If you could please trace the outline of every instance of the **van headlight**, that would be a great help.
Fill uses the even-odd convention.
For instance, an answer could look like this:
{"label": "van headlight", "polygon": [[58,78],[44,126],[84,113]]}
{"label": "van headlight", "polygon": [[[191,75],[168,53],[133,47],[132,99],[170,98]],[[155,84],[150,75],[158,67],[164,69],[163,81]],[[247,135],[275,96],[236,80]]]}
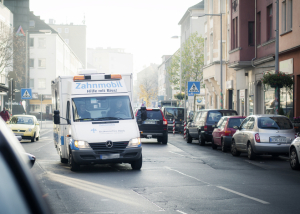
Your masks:
{"label": "van headlight", "polygon": [[75,147],[78,148],[91,148],[89,144],[85,141],[79,141],[75,140],[74,143]]}
{"label": "van headlight", "polygon": [[141,147],[141,139],[139,138],[134,138],[130,140],[127,146],[128,147]]}

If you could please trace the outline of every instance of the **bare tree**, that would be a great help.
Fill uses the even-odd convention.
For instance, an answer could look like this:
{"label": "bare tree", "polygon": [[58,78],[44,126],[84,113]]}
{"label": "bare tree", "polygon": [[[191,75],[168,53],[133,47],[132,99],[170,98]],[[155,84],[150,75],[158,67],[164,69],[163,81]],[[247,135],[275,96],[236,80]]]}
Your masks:
{"label": "bare tree", "polygon": [[139,98],[143,98],[146,102],[146,106],[150,106],[151,99],[152,100],[157,100],[158,88],[158,78],[157,80],[158,75],[158,71],[156,70],[155,70],[151,72],[145,72],[143,76],[139,81]]}
{"label": "bare tree", "polygon": [[6,75],[7,72],[6,71],[12,70],[13,64],[13,33],[12,29],[7,26],[3,25],[3,26],[0,30],[0,74],[2,74]]}

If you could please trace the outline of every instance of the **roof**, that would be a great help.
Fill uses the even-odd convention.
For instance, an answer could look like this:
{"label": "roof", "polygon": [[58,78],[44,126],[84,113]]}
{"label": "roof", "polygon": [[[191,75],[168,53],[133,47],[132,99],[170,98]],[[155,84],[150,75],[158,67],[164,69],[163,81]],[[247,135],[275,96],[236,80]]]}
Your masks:
{"label": "roof", "polygon": [[201,1],[197,4],[188,8],[188,9],[184,15],[179,22],[178,25],[181,25],[182,23],[190,13],[190,11],[195,10],[204,10],[204,0]]}

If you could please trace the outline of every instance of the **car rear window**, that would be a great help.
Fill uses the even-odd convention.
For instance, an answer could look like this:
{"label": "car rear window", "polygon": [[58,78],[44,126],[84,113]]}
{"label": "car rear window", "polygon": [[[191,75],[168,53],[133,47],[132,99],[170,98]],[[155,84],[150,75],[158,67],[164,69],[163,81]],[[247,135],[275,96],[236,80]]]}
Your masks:
{"label": "car rear window", "polygon": [[223,116],[233,116],[237,115],[237,112],[233,111],[222,111]]}
{"label": "car rear window", "polygon": [[[147,119],[158,120],[162,120],[163,118],[161,111],[155,110],[147,110]],[[141,112],[142,111],[138,110],[137,117],[140,118],[141,116]]]}
{"label": "car rear window", "polygon": [[239,127],[243,121],[245,119],[243,118],[231,118],[230,120],[229,118],[228,126],[226,127],[231,128],[235,127],[233,126],[238,126]]}
{"label": "car rear window", "polygon": [[214,123],[212,124],[219,122],[220,118],[221,120],[222,114],[220,112],[216,111],[212,112],[209,112],[207,119],[207,123]]}
{"label": "car rear window", "polygon": [[258,128],[263,129],[293,129],[293,126],[291,122],[288,118],[282,117],[261,117],[259,118],[258,119]]}

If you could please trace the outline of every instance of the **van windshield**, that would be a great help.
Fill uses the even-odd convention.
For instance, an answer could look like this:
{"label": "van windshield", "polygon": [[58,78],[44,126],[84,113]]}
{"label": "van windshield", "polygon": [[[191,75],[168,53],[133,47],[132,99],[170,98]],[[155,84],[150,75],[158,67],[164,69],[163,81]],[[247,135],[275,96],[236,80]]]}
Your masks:
{"label": "van windshield", "polygon": [[130,100],[128,96],[109,96],[105,97],[90,97],[74,98],[72,99],[73,113],[73,119],[75,122],[88,121],[114,120],[118,120],[133,119],[133,115]]}
{"label": "van windshield", "polygon": [[180,118],[184,118],[184,108],[165,108],[164,115],[165,113],[165,118],[167,119]]}

